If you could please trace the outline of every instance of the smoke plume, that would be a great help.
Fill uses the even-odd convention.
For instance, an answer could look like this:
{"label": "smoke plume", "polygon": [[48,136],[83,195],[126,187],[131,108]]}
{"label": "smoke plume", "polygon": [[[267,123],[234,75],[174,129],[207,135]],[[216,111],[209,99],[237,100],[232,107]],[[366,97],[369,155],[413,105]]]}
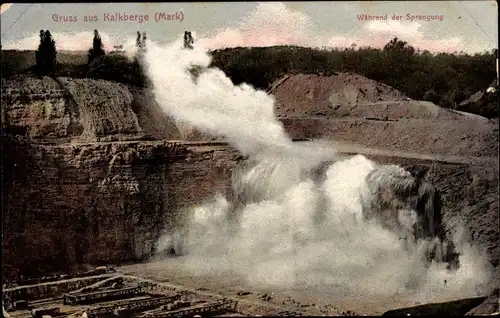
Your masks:
{"label": "smoke plume", "polygon": [[[219,194],[206,204],[193,208],[186,217],[188,222],[174,229],[168,229],[157,245],[158,256],[172,247],[184,255],[181,262],[194,275],[206,275],[230,273],[253,285],[286,288],[294,286],[336,286],[359,296],[388,296],[412,293],[417,300],[435,300],[438,295],[450,297],[470,296],[482,291],[489,278],[488,264],[472,246],[457,239],[455,243],[459,248],[461,267],[455,271],[448,271],[445,263],[428,263],[424,256],[431,242],[423,240],[414,242],[401,239],[401,233],[384,228],[377,221],[366,221],[363,217],[363,201],[373,200],[366,181],[369,174],[377,170],[377,176],[374,180],[382,185],[401,179],[403,183],[412,178],[408,172],[397,166],[382,166],[360,155],[344,158],[339,157],[333,149],[322,143],[293,143],[285,132],[283,126],[274,116],[274,102],[272,97],[245,84],[236,87],[220,69],[209,68],[210,58],[206,51],[199,49],[183,50],[180,41],[165,47],[150,43],[145,58],[147,72],[152,82],[156,100],[167,114],[180,121],[191,124],[203,132],[224,137],[235,147],[249,157],[245,165],[235,171],[233,182],[233,195],[229,197]],[[410,231],[415,221],[415,212],[403,207],[398,212],[399,222]],[[325,173],[318,173],[318,165],[329,162]],[[195,76],[191,70],[195,66],[202,68],[201,74]]]}

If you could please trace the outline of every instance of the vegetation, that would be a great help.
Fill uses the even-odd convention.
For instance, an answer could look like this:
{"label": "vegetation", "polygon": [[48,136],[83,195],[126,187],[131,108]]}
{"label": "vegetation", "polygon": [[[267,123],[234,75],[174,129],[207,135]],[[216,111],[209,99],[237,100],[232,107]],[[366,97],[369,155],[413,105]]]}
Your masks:
{"label": "vegetation", "polygon": [[[316,49],[292,46],[281,46],[256,48],[233,48],[212,51],[212,66],[220,68],[237,84],[245,82],[259,89],[267,89],[271,83],[286,73],[298,73],[331,75],[338,71],[358,73],[369,78],[397,88],[414,99],[431,101],[443,107],[454,108],[465,99],[479,90],[487,88],[496,77],[496,66],[497,50],[470,55],[462,52],[433,54],[427,51],[418,51],[407,43],[395,38],[382,49],[367,47],[339,49]],[[96,53],[102,46],[99,38],[94,37],[94,44],[91,50],[93,58],[89,57],[89,63],[77,65],[60,61],[55,69],[55,76],[88,77],[106,79],[143,87],[146,83],[140,61],[141,52],[146,49],[146,35],[138,32],[137,45],[140,49],[137,58],[131,62],[119,54],[100,55]],[[10,58],[6,59],[2,50],[2,77],[32,70],[25,65],[30,60],[25,58],[20,62],[14,61]],[[47,49],[48,55],[56,53]],[[53,39],[45,42],[53,44]]]}
{"label": "vegetation", "polygon": [[57,52],[55,42],[52,38],[51,34],[49,30],[40,30],[40,43],[38,49],[35,54],[36,64],[36,70],[39,75],[52,75],[55,71]]}
{"label": "vegetation", "polygon": [[146,84],[146,78],[143,71],[141,62],[142,54],[146,48],[146,33],[137,32],[137,36],[136,45],[138,49],[138,53],[131,62],[126,56],[116,54],[114,55],[103,55],[90,62],[86,77],[91,78],[102,79],[129,84],[140,87],[144,87]]}
{"label": "vegetation", "polygon": [[146,48],[146,43],[147,37],[146,32],[143,32],[141,38],[141,34],[138,30],[137,32],[136,45],[136,47],[140,49],[139,52],[142,51],[144,51]]}
{"label": "vegetation", "polygon": [[104,50],[102,41],[99,34],[98,30],[94,30],[93,46],[89,49],[88,54],[88,64],[92,64],[90,63],[95,59],[105,55],[105,51]]}
{"label": "vegetation", "polygon": [[274,80],[287,73],[321,74],[328,76],[340,71],[357,73],[372,79],[399,89],[413,99],[432,101],[440,106],[448,108],[454,108],[467,97],[479,90],[487,88],[496,77],[496,64],[497,50],[471,55],[462,52],[453,54],[444,53],[434,54],[427,51],[419,52],[406,43],[395,38],[381,50],[367,47],[343,49],[321,50],[308,48],[284,46],[268,48],[240,48],[219,50],[212,52],[213,58],[212,65],[221,69],[237,84],[245,82],[261,89],[267,89]]}
{"label": "vegetation", "polygon": [[126,57],[121,55],[105,55],[96,59],[90,64],[85,77],[99,79],[109,80],[141,87],[145,86],[145,77],[137,60],[131,61]]}

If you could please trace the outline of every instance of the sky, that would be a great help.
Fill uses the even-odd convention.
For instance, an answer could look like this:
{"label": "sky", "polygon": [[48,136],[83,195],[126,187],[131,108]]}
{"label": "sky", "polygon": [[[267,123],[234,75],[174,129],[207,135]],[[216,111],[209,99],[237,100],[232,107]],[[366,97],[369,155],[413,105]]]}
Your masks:
{"label": "sky", "polygon": [[[113,46],[134,38],[137,31],[147,32],[148,39],[160,43],[168,43],[181,38],[185,29],[193,32],[196,43],[210,49],[245,46],[295,45],[309,47],[349,47],[354,43],[358,46],[383,47],[390,39],[397,37],[420,49],[435,52],[480,52],[498,47],[498,13],[496,1],[489,0],[479,1],[374,1],[296,2],[240,2],[136,3],[6,4],[1,5],[1,40],[3,49],[36,49],[39,42],[38,34],[41,29],[48,29],[53,34],[58,50],[86,50],[91,46],[94,29],[99,29],[106,50],[111,50]],[[136,21],[110,21],[115,14],[137,15]],[[361,20],[361,15],[382,16],[381,20]],[[99,21],[86,21],[91,19],[95,16]],[[138,20],[140,15],[144,19],[141,24]],[[160,13],[165,13],[165,19],[161,19]],[[149,21],[144,21],[147,14]]]}

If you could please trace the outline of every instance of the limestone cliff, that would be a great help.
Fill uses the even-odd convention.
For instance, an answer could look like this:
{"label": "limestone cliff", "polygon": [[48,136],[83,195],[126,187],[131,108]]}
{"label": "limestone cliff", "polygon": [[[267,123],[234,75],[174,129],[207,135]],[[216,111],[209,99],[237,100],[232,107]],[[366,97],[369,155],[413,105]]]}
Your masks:
{"label": "limestone cliff", "polygon": [[[18,76],[8,80],[2,78],[3,188],[3,258],[4,278],[43,274],[56,270],[70,271],[81,264],[107,264],[142,259],[150,253],[164,226],[174,226],[179,219],[183,207],[211,198],[215,193],[228,191],[230,171],[242,158],[235,150],[222,143],[164,141],[212,138],[182,126],[166,116],[149,91],[142,91],[120,84],[99,80],[62,78],[39,78]],[[293,138],[331,138],[355,142],[372,147],[430,154],[497,157],[498,148],[498,127],[484,119],[456,120],[422,119],[386,121],[363,119],[359,118],[282,118],[285,128]],[[446,207],[445,220],[459,219],[466,223],[473,239],[481,243],[490,255],[493,264],[498,265],[498,166],[444,165],[415,159],[405,162],[393,154],[375,158],[381,162],[413,165],[418,163],[432,166],[429,177],[443,195]]]}
{"label": "limestone cliff", "polygon": [[70,271],[80,264],[106,264],[141,259],[149,255],[159,234],[180,207],[207,199],[219,191],[225,193],[231,167],[239,160],[239,154],[225,146],[188,144],[162,141],[152,142],[116,142],[81,144],[45,145],[18,142],[6,144],[4,151],[3,242],[4,275],[9,276],[21,274],[34,275],[55,270],[65,270]]}
{"label": "limestone cliff", "polygon": [[168,139],[202,139],[203,135],[190,132],[181,134],[175,122],[162,111],[149,91],[141,91],[125,85],[102,80],[17,76],[9,79],[2,79],[2,133],[5,137],[2,151],[4,190],[3,194],[4,266],[6,276],[37,275],[56,270],[71,270],[81,264],[113,263],[140,259],[150,254],[157,237],[166,224],[174,225],[175,213],[185,205],[202,201],[220,191],[224,192],[228,184],[231,167],[239,160],[239,154],[227,146],[160,141]]}
{"label": "limestone cliff", "polygon": [[[148,107],[147,103],[152,103],[153,99],[146,100],[132,88],[122,84],[102,80],[62,78],[16,76],[9,79],[2,79],[2,90],[3,120],[6,133],[26,137],[34,141],[51,143],[104,141],[121,140],[134,140],[147,138],[150,119],[156,114],[157,126],[161,125],[162,129],[153,126],[152,132],[159,138],[169,138],[176,139],[180,136],[175,126],[162,112],[156,111],[154,115],[150,114],[154,109]],[[145,129],[140,126],[146,122]],[[158,130],[164,134],[158,136]]]}

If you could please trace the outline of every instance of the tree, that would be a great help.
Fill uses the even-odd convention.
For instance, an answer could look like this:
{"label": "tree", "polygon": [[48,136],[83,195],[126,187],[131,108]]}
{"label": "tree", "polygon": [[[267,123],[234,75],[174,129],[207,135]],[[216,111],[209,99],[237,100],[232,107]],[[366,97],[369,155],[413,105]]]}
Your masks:
{"label": "tree", "polygon": [[141,65],[137,59],[131,62],[126,56],[110,54],[108,55],[104,55],[92,61],[90,65],[86,77],[90,78],[101,79],[124,83],[131,84],[138,87],[143,87],[146,83],[146,79],[143,73]]}
{"label": "tree", "polygon": [[[39,45],[39,49],[36,52],[36,62],[37,66],[42,65],[42,54],[40,52],[40,47]],[[44,38],[45,32],[44,30],[40,30],[39,34],[40,40],[40,44],[41,46],[41,42],[42,44]]]}
{"label": "tree", "polygon": [[146,41],[147,37],[146,32],[144,32],[142,33],[142,37],[141,39],[141,35],[140,31],[137,31],[136,45],[138,53],[139,52],[144,51],[146,47]]}
{"label": "tree", "polygon": [[144,51],[146,48],[146,38],[147,40],[146,32],[143,32],[142,35],[141,47],[142,47]]}
{"label": "tree", "polygon": [[135,55],[131,66],[132,68],[132,72],[135,78],[134,84],[138,86],[143,87],[147,84],[147,82],[143,66],[144,53],[146,49],[146,41],[147,37],[146,32],[142,32],[142,40],[141,37],[141,33],[137,30],[137,36],[136,43],[137,51]]}
{"label": "tree", "polygon": [[415,49],[406,42],[402,41],[395,37],[383,47],[383,53],[382,66],[384,74],[383,77],[389,79],[388,85],[396,87],[399,81],[400,85],[397,88],[406,92],[411,84],[411,79],[409,78],[414,71],[415,55]]}
{"label": "tree", "polygon": [[41,30],[40,33],[40,44],[36,53],[37,71],[39,75],[51,75],[54,73],[56,62],[57,52],[55,42],[52,38],[50,31],[48,30],[45,31]]}
{"label": "tree", "polygon": [[185,31],[184,36],[184,48],[189,49],[193,49],[193,46],[194,40],[190,31]]}
{"label": "tree", "polygon": [[383,50],[386,52],[399,55],[413,56],[415,53],[415,49],[406,42],[399,40],[396,36],[395,38],[385,45]]}
{"label": "tree", "polygon": [[423,97],[424,102],[425,101],[429,101],[435,104],[438,104],[440,100],[440,97],[434,89],[429,89],[431,90],[426,91]]}
{"label": "tree", "polygon": [[138,48],[142,47],[141,46],[141,35],[140,31],[137,31],[136,46]]}
{"label": "tree", "polygon": [[94,30],[93,46],[88,52],[88,64],[91,64],[92,61],[97,58],[106,54],[103,48],[103,44],[100,36],[98,30]]}

